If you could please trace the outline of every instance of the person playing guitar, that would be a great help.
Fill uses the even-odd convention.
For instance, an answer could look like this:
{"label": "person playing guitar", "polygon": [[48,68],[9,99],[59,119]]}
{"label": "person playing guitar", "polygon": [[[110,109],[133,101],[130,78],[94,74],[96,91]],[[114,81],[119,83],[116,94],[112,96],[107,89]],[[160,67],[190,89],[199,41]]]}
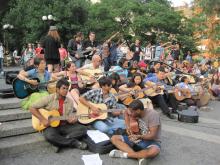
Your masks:
{"label": "person playing guitar", "polygon": [[71,57],[71,58],[75,63],[78,69],[79,68],[82,66],[83,62],[83,60],[77,52],[78,51],[82,51],[83,47],[82,41],[83,39],[83,34],[82,32],[78,32],[75,36],[74,34],[74,38],[70,40],[69,40],[68,44],[67,49]]}
{"label": "person playing guitar", "polygon": [[128,135],[113,135],[111,139],[112,143],[120,150],[115,149],[110,152],[109,155],[110,157],[119,158],[130,158],[139,159],[139,164],[142,165],[146,164],[146,159],[144,158],[152,158],[156,156],[160,153],[161,143],[161,123],[159,115],[155,110],[151,109],[144,109],[144,106],[142,102],[138,99],[132,102],[129,106],[128,111],[129,116],[136,119],[138,123],[139,133],[135,134],[133,134],[129,124],[127,122],[126,125]]}
{"label": "person playing guitar", "polygon": [[[102,76],[103,71],[104,71],[102,66],[101,65],[101,57],[99,55],[95,54],[96,55],[93,55],[92,59],[92,63],[84,65],[84,66],[78,69],[77,68],[77,72],[81,75],[82,80],[88,80],[93,83],[87,83],[89,85],[93,85],[95,88],[97,85],[97,81],[96,79],[100,77],[101,76]],[[98,75],[97,77],[95,76]],[[94,85],[94,81],[95,83]]]}
{"label": "person playing guitar", "polygon": [[[40,83],[42,83],[49,82],[49,81],[51,78],[51,73],[49,73],[46,69],[46,63],[44,59],[42,58],[36,58],[38,57],[34,58],[34,64],[35,68],[27,71],[21,70],[17,77],[27,83],[31,85],[36,86]],[[28,97],[24,100],[22,102],[22,107],[24,110],[28,110],[30,105],[38,100],[38,99],[48,95],[48,94],[46,86],[42,86],[40,87],[39,88],[39,92],[35,92],[33,93]],[[35,80],[33,79],[37,79],[40,81]]]}
{"label": "person playing guitar", "polygon": [[[165,78],[165,73],[163,68],[162,67],[157,71],[159,72],[150,75],[150,77],[147,76],[144,80],[145,86],[148,87],[152,87],[153,90],[155,94],[154,95],[151,91],[151,96],[148,96],[150,99],[160,107],[162,111],[168,118],[173,119],[176,117],[174,116],[173,116],[172,112],[169,108],[162,94],[164,89],[161,89],[160,85],[156,85],[159,83],[161,84],[163,79]],[[172,103],[175,98],[174,97],[170,97],[168,101]],[[176,110],[175,108],[177,107],[173,106],[172,108]],[[157,92],[160,91],[162,92]],[[172,107],[172,104],[171,105]]]}
{"label": "person playing guitar", "polygon": [[[74,115],[70,115],[72,114],[74,109],[72,101],[67,96],[66,98],[68,91],[69,87],[69,83],[64,77],[57,82],[56,87],[56,93],[50,95],[46,97],[42,98],[32,105],[31,106],[29,110],[46,128],[43,130],[43,134],[46,140],[50,143],[58,147],[68,147],[81,149],[85,149],[88,147],[87,146],[84,142],[80,142],[78,139],[85,135],[87,131],[86,127],[77,123],[77,119]],[[57,110],[61,116],[67,116],[67,120],[66,121],[62,121],[58,127],[50,127],[50,118],[45,118],[38,110],[42,108],[45,109],[49,111],[53,110]]]}
{"label": "person playing guitar", "polygon": [[[105,103],[108,109],[115,108],[120,108],[122,107],[118,107],[116,99],[110,92],[111,88],[111,79],[110,79],[106,77],[102,77],[98,80],[99,82],[100,89],[93,89],[85,93],[81,96],[79,100],[83,104],[87,107],[89,107],[94,117],[95,115],[97,116],[101,113],[100,109],[89,102],[91,102],[96,104]],[[96,121],[93,123],[93,127],[98,130],[105,133],[112,134],[118,129],[121,128],[121,129],[125,129],[125,127],[124,120],[119,118],[120,115],[123,114],[123,110],[121,111],[112,112],[112,114],[110,114],[106,120],[100,121]]]}
{"label": "person playing guitar", "polygon": [[74,108],[77,108],[78,102],[79,104],[79,99],[80,91],[85,90],[83,89],[84,85],[84,84],[82,80],[80,75],[79,75],[76,70],[76,66],[73,62],[69,62],[66,64],[66,68],[65,71],[62,71],[58,73],[54,73],[53,75],[57,77],[58,80],[58,77],[63,76],[61,77],[66,77],[69,81],[71,85],[70,84],[70,88],[69,91],[67,95],[71,98],[74,104]]}
{"label": "person playing guitar", "polygon": [[145,96],[143,92],[137,93],[136,92],[140,91],[140,90],[145,87],[144,86],[141,74],[139,73],[135,73],[129,83],[123,85],[119,87],[119,95],[121,91],[122,92],[128,92],[130,93],[126,93],[123,97],[123,95],[118,98],[126,105],[129,105],[132,101],[139,98],[139,99],[144,97]]}
{"label": "person playing guitar", "polygon": [[189,106],[196,105],[195,101],[192,99],[191,94],[192,93],[194,92],[193,89],[189,84],[189,80],[187,76],[184,76],[181,78],[181,82],[177,84],[176,83],[176,87],[180,90],[180,95],[186,96],[185,97],[185,99],[181,101],[187,104]]}

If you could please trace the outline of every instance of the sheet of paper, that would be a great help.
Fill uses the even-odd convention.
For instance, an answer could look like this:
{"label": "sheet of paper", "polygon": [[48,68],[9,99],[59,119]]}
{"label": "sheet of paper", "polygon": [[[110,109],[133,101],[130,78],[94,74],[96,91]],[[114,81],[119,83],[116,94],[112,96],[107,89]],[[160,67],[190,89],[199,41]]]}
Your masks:
{"label": "sheet of paper", "polygon": [[99,154],[93,154],[89,155],[82,155],[82,158],[81,158],[84,162],[85,165],[102,165],[102,160],[100,158]]}
{"label": "sheet of paper", "polygon": [[98,130],[89,130],[88,129],[87,134],[95,143],[103,142],[102,141],[110,140],[110,139],[106,134],[101,132]]}

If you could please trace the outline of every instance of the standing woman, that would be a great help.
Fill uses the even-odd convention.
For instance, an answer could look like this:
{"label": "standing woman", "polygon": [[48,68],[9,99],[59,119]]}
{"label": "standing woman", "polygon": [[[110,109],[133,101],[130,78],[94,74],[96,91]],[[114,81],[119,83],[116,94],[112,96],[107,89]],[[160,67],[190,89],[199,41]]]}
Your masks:
{"label": "standing woman", "polygon": [[60,62],[60,56],[59,52],[60,42],[60,37],[57,30],[56,26],[50,26],[50,27],[49,31],[42,44],[42,45],[45,50],[45,59],[47,64],[48,70],[50,73],[54,71],[53,70],[56,72],[59,72],[60,68],[59,66]]}

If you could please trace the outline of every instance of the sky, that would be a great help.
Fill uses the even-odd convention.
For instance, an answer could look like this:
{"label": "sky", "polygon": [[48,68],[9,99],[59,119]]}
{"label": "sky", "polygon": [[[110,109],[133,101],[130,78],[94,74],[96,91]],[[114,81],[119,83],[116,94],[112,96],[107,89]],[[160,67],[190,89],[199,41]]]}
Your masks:
{"label": "sky", "polygon": [[194,0],[169,0],[173,3],[173,6],[177,7],[175,6],[180,6],[184,5],[184,1],[185,2],[189,4]]}

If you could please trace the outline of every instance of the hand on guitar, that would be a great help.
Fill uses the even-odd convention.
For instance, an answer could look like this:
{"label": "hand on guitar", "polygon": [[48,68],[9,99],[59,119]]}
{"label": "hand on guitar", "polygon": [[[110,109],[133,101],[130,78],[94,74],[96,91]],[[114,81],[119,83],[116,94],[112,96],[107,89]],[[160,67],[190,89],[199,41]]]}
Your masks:
{"label": "hand on guitar", "polygon": [[132,135],[132,132],[130,128],[128,127],[127,126],[126,131],[128,135]]}
{"label": "hand on guitar", "polygon": [[41,120],[41,123],[46,127],[50,126],[50,121],[44,118],[44,119]]}
{"label": "hand on guitar", "polygon": [[140,139],[140,135],[131,134],[130,136],[129,134],[129,140],[135,142]]}
{"label": "hand on guitar", "polygon": [[94,115],[99,115],[100,111],[100,109],[99,108],[92,105],[90,108],[92,111]]}
{"label": "hand on guitar", "polygon": [[73,124],[77,122],[77,118],[73,115],[74,116],[69,116],[67,120],[67,121],[69,124]]}
{"label": "hand on guitar", "polygon": [[27,82],[32,85],[38,85],[38,81],[36,80],[28,80]]}

